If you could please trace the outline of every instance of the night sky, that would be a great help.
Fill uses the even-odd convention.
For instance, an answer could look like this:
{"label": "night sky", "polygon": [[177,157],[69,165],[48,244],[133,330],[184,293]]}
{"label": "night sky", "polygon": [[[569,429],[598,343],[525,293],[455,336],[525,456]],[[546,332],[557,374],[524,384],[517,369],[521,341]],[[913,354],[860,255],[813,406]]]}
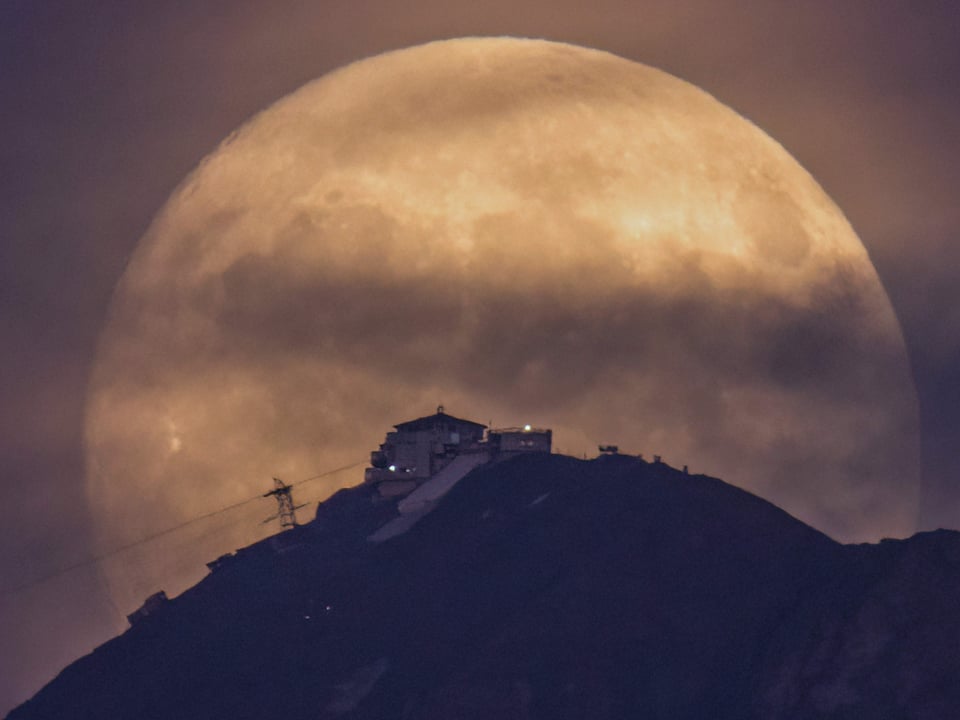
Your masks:
{"label": "night sky", "polygon": [[473,35],[535,36],[593,47],[661,68],[702,88],[758,125],[788,149],[842,208],[867,248],[903,326],[920,400],[923,452],[923,509],[917,528],[960,527],[960,304],[960,204],[960,12],[953,3],[833,2],[515,2],[303,2],[165,3],[146,9],[125,2],[70,3],[5,1],[0,7],[0,120],[4,141],[0,166],[0,461],[4,512],[0,541],[0,713],[29,695],[68,662],[119,631],[124,624],[101,577],[89,567],[10,593],[96,554],[85,504],[82,438],[86,383],[113,289],[141,235],[172,190],[201,159],[246,118],[311,79],[359,58],[436,39]]}

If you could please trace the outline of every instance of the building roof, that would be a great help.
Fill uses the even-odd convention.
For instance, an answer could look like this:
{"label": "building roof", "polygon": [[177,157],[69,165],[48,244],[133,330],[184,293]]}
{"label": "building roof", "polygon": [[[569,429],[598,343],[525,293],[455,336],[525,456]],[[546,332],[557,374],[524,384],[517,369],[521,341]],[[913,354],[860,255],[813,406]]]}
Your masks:
{"label": "building roof", "polygon": [[444,412],[443,406],[439,406],[436,413],[432,415],[401,423],[394,425],[395,429],[402,431],[408,431],[413,432],[423,430],[429,430],[441,425],[464,425],[479,428],[486,428],[486,425],[467,420],[462,419],[449,415]]}

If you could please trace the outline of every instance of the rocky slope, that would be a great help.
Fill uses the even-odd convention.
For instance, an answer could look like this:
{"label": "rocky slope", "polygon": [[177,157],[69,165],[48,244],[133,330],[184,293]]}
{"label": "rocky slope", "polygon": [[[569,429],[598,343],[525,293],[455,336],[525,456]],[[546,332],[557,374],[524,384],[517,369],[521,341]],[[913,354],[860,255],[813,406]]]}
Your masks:
{"label": "rocky slope", "polygon": [[868,546],[842,546],[764,501],[715,479],[616,455],[583,461],[561,456],[531,455],[473,471],[409,532],[377,545],[365,539],[397,512],[364,486],[342,491],[320,506],[314,522],[237,553],[202,582],[72,666],[9,717],[13,720],[44,718],[329,718],[437,720],[460,718],[710,718],[949,718],[960,705],[960,534],[942,531]]}

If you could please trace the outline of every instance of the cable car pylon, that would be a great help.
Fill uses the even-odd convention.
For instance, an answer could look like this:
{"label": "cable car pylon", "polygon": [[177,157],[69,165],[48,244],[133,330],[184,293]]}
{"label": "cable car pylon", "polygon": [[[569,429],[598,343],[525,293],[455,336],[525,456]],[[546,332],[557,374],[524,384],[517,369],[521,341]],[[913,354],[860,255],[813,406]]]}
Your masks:
{"label": "cable car pylon", "polygon": [[277,477],[273,478],[275,488],[263,494],[263,497],[275,496],[278,504],[278,512],[264,520],[263,525],[278,518],[280,519],[280,524],[282,529],[291,528],[297,526],[295,511],[305,506],[305,504],[295,506],[292,496],[292,485],[287,484]]}

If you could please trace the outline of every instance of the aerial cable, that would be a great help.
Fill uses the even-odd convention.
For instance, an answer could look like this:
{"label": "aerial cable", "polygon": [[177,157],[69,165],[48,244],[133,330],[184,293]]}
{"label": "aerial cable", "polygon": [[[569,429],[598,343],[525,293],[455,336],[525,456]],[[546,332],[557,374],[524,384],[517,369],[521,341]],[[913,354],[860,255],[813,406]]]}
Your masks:
{"label": "aerial cable", "polygon": [[[0,597],[6,597],[11,596],[70,572],[99,563],[123,552],[181,530],[196,523],[233,510],[262,499],[262,493],[195,517],[94,556],[63,567],[51,573],[0,592]],[[293,482],[291,486],[299,485],[336,474],[364,464],[364,460],[327,471]]]}

